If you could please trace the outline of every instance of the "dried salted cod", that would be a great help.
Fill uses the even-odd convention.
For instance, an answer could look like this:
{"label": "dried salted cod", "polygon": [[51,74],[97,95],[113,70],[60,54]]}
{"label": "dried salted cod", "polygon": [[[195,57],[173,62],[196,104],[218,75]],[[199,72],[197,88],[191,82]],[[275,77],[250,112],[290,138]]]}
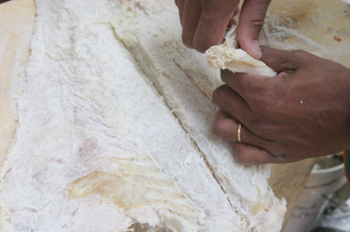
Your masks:
{"label": "dried salted cod", "polygon": [[27,231],[128,231],[147,227],[149,231],[164,229],[175,231],[226,231],[234,228],[234,221],[238,219],[216,180],[176,119],[158,94],[146,80],[127,50],[115,38],[110,26],[111,8],[107,0],[80,0],[54,1],[38,0],[35,33],[32,43],[32,54],[28,65],[25,91],[19,102],[19,118],[20,126],[17,132],[15,145],[2,168],[2,190],[0,195],[2,214],[2,230]]}
{"label": "dried salted cod", "polygon": [[140,67],[157,89],[179,120],[182,126],[203,155],[213,173],[226,194],[231,205],[240,219],[237,231],[279,231],[285,211],[285,201],[276,199],[267,181],[271,172],[268,165],[253,166],[247,167],[236,163],[227,144],[217,139],[213,133],[212,126],[217,109],[211,102],[211,92],[220,84],[217,70],[209,69],[203,56],[196,52],[186,49],[181,42],[181,26],[178,19],[178,13],[173,1],[159,1],[155,0],[141,1],[128,1],[114,0],[112,5],[114,15],[112,25],[117,36],[135,57]]}
{"label": "dried salted cod", "polygon": [[207,62],[210,67],[222,69],[227,69],[233,72],[247,73],[254,74],[262,75],[271,77],[276,75],[276,72],[269,67],[264,63],[254,58],[247,54],[244,50],[237,48],[237,26],[233,26],[227,33],[224,44],[220,45],[213,46],[206,51],[205,54]]}
{"label": "dried salted cod", "polygon": [[30,61],[28,65],[25,90],[19,102],[19,127],[13,148],[1,170],[2,189],[0,197],[2,231],[209,231],[280,231],[285,209],[285,201],[276,199],[267,182],[270,172],[268,166],[243,167],[235,162],[226,144],[216,139],[211,130],[216,108],[211,102],[209,95],[219,82],[211,78],[215,71],[208,68],[203,57],[183,47],[180,37],[180,28],[176,8],[172,0],[145,0],[139,1],[97,0],[37,0],[37,17]]}

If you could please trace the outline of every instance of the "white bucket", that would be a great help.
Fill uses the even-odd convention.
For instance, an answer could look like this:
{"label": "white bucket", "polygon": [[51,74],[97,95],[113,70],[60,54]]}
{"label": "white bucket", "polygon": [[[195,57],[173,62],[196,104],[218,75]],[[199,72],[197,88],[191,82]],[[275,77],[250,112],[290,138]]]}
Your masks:
{"label": "white bucket", "polygon": [[316,221],[318,220],[327,204],[329,199],[333,196],[333,194],[346,184],[347,180],[345,174],[344,168],[344,164],[340,164],[332,168],[317,170],[313,170],[298,201],[286,226],[283,232],[308,232],[312,230]]}

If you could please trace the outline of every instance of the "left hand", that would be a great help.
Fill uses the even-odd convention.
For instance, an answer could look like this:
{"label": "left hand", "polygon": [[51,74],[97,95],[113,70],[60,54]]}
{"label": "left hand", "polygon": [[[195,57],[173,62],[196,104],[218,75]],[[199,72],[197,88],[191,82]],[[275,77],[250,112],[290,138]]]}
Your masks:
{"label": "left hand", "polygon": [[[233,150],[238,162],[245,164],[280,163],[293,162],[306,158],[326,155],[345,150],[350,148],[350,70],[339,64],[313,55],[304,51],[286,51],[263,47],[262,52],[262,61],[275,70],[278,74],[274,78],[222,71],[222,79],[226,84],[216,89],[213,95],[213,99],[220,109],[214,124],[214,132],[225,140],[231,142]],[[241,137],[242,143],[237,143],[237,134],[238,122],[242,123]]]}
{"label": "left hand", "polygon": [[[226,29],[236,22],[234,18],[239,12],[239,7],[240,0],[174,0],[179,10],[180,20],[183,28],[182,35],[182,40],[187,47],[196,49],[197,51],[204,52],[212,46],[217,45],[223,42]],[[259,46],[258,38],[263,25],[267,10],[271,0],[245,0],[239,17],[238,32],[238,40],[241,48],[254,58],[259,59],[261,56],[261,52]]]}

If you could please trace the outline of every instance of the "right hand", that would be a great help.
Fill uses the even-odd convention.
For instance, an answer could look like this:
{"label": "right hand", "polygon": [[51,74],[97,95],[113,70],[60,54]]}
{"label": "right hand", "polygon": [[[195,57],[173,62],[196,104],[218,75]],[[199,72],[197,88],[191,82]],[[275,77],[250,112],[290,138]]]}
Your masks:
{"label": "right hand", "polygon": [[[185,45],[190,48],[193,48],[200,52],[204,52],[211,46],[220,44],[223,40],[226,29],[229,24],[233,22],[233,17],[239,13],[239,0],[174,0],[179,10],[181,23],[183,28],[182,39]],[[258,41],[259,34],[263,24],[267,9],[271,1],[272,0],[245,0],[241,10],[238,28],[238,38],[241,48],[253,57],[260,60],[261,54]]]}
{"label": "right hand", "polygon": [[[302,159],[327,155],[350,149],[350,69],[332,61],[323,59],[305,51],[286,51],[262,46],[262,61],[278,73],[275,77],[271,77],[241,73],[233,73],[227,70],[221,72],[222,79],[226,84],[216,89],[213,94],[213,101],[220,109],[214,124],[214,132],[224,140],[230,142],[238,162],[245,164],[280,163],[294,162]],[[238,131],[239,123],[241,123],[240,136],[240,141],[238,141]]]}

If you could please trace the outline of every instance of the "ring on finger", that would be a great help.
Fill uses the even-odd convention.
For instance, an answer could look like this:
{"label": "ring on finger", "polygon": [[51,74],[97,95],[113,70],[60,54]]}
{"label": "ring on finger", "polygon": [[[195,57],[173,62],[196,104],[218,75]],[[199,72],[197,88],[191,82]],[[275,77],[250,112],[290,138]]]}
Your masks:
{"label": "ring on finger", "polygon": [[238,126],[237,133],[237,137],[238,143],[242,143],[241,136],[242,123],[239,123]]}

